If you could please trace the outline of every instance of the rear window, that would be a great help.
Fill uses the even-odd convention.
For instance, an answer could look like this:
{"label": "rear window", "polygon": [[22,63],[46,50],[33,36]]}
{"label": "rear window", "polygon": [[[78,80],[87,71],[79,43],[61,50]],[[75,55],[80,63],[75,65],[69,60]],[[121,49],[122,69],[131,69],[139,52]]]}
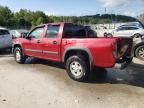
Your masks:
{"label": "rear window", "polygon": [[93,30],[90,28],[86,29],[86,30],[88,38],[96,38],[97,37],[97,33]]}
{"label": "rear window", "polygon": [[10,34],[8,30],[0,30],[0,35],[9,35]]}
{"label": "rear window", "polygon": [[67,23],[66,25],[65,23],[64,29],[63,38],[96,38],[97,37],[97,33],[95,31],[88,27],[86,27],[79,25]]}

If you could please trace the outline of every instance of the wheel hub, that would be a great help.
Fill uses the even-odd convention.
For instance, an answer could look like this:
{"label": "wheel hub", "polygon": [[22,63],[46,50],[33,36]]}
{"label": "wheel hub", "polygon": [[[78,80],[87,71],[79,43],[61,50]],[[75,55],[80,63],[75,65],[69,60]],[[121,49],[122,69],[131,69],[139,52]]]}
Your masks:
{"label": "wheel hub", "polygon": [[144,58],[144,47],[140,49],[139,52],[139,56],[142,58]]}
{"label": "wheel hub", "polygon": [[83,73],[83,72],[81,64],[75,61],[71,63],[70,66],[70,70],[75,77],[78,77],[82,75]]}
{"label": "wheel hub", "polygon": [[20,58],[21,56],[19,51],[16,51],[16,60],[19,61],[20,61]]}

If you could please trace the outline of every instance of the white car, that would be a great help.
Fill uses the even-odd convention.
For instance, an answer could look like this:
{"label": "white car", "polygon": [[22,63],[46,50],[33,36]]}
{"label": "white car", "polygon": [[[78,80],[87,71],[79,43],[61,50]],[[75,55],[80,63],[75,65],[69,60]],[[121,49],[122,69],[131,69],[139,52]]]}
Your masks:
{"label": "white car", "polygon": [[0,50],[3,49],[8,49],[12,47],[12,37],[7,29],[0,27]]}
{"label": "white car", "polygon": [[129,25],[123,25],[119,27],[115,30],[111,32],[113,33],[110,35],[117,37],[130,37],[137,38],[143,35],[144,35],[144,28],[139,26]]}

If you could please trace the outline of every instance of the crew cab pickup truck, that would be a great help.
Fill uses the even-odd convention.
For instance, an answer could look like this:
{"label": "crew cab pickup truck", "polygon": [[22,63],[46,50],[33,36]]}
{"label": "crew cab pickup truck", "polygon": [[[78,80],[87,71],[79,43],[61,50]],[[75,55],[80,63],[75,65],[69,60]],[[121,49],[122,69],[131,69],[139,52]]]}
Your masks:
{"label": "crew cab pickup truck", "polygon": [[104,37],[98,38],[95,32],[89,28],[85,28],[84,26],[68,23],[60,22],[62,23],[52,23],[40,25],[36,27],[24,38],[18,38],[13,40],[13,52],[16,62],[21,64],[25,62],[25,60],[29,57],[34,57],[38,58],[52,61],[56,62],[60,62],[64,63],[68,74],[71,78],[77,81],[85,81],[90,73],[91,72],[97,67],[104,68],[113,68],[113,67],[122,69],[123,68],[127,67],[127,65],[131,62],[133,57],[132,57],[131,53],[132,49],[132,43],[133,43],[131,38],[117,38],[119,37],[106,38]]}

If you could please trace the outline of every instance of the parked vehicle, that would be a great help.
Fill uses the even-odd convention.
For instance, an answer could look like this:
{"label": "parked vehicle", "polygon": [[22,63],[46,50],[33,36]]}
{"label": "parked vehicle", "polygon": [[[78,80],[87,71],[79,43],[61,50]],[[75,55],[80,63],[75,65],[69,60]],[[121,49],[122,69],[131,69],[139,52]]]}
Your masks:
{"label": "parked vehicle", "polygon": [[124,37],[128,37],[137,38],[142,37],[140,36],[144,35],[144,30],[143,26],[139,26],[131,24],[132,25],[128,24],[130,25],[123,25],[117,28],[116,30],[112,31],[111,35],[110,32],[108,36]]}
{"label": "parked vehicle", "polygon": [[26,37],[29,32],[28,30],[20,29],[16,30],[10,30],[10,34],[14,37],[12,38],[19,38],[22,37],[20,38]]}
{"label": "parked vehicle", "polygon": [[73,79],[79,81],[85,81],[88,77],[88,76],[96,67],[107,68],[113,68],[111,67],[122,69],[126,67],[130,62],[131,64],[132,58],[133,58],[131,54],[132,48],[132,39],[130,38],[103,38],[105,37],[99,38],[97,37],[95,32],[89,28],[89,29],[86,28],[80,25],[78,25],[70,23],[49,23],[51,24],[46,24],[35,27],[28,35],[26,38],[18,38],[13,40],[13,52],[15,59],[17,63],[24,63],[28,56],[29,57],[34,57],[42,59],[49,60],[57,62],[61,62],[65,63],[66,69],[68,73],[69,76]]}
{"label": "parked vehicle", "polygon": [[12,47],[12,37],[7,29],[0,27],[0,50],[4,49],[8,49]]}
{"label": "parked vehicle", "polygon": [[134,51],[133,49],[134,56],[142,60],[144,60],[144,36],[143,36],[140,38],[134,39],[134,47],[133,45],[134,49],[133,47]]}

